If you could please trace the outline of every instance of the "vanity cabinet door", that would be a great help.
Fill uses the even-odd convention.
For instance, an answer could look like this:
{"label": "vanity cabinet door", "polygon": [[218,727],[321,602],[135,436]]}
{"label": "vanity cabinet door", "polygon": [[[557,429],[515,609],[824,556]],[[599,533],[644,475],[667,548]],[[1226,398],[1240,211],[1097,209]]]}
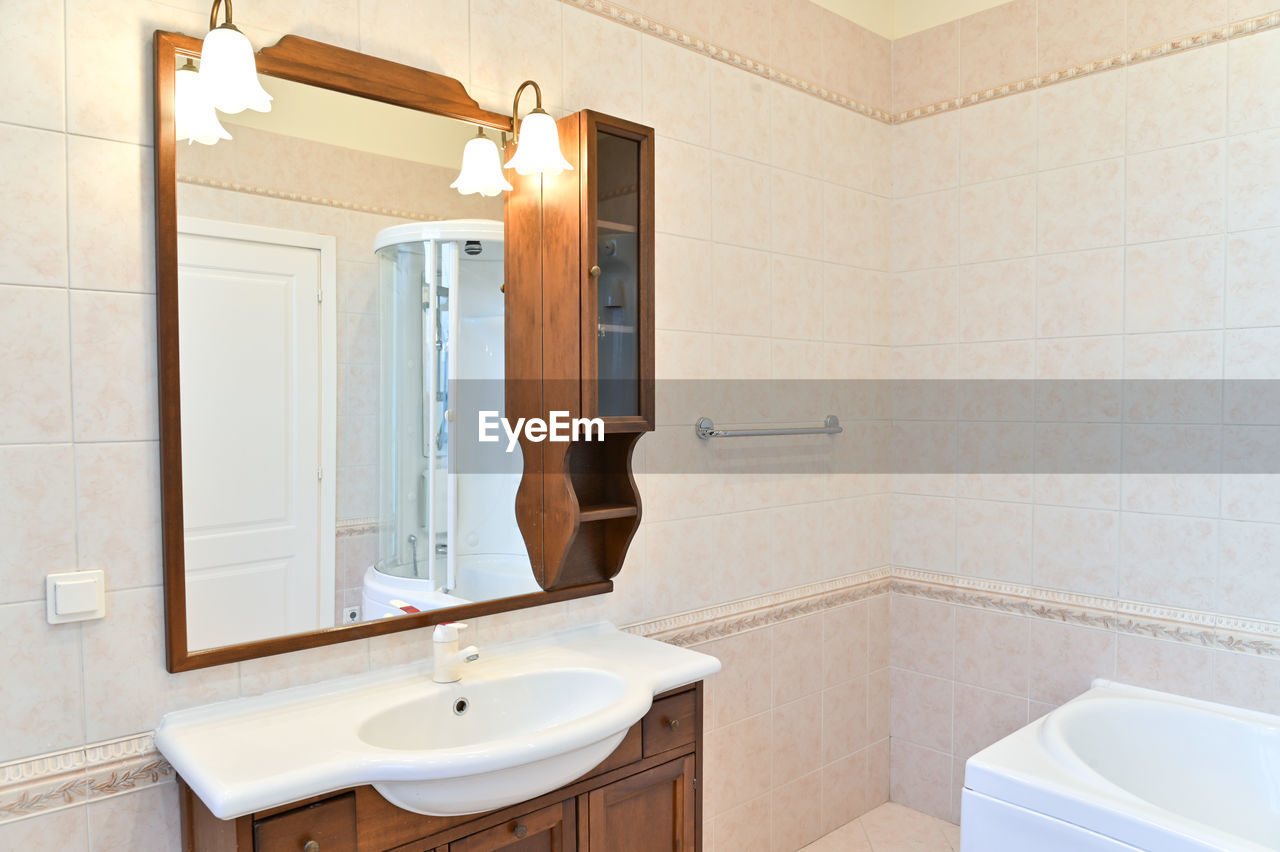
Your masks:
{"label": "vanity cabinet door", "polygon": [[695,756],[689,755],[587,793],[589,852],[694,852],[695,848]]}
{"label": "vanity cabinet door", "polygon": [[548,852],[577,852],[576,808],[573,799],[564,802],[536,811],[487,830],[453,842],[448,847],[449,852]]}

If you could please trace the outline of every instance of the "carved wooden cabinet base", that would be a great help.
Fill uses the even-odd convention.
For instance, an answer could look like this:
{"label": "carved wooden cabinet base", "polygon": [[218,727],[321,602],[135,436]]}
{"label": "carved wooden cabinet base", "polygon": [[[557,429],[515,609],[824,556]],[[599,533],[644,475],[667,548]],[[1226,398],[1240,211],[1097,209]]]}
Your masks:
{"label": "carved wooden cabinet base", "polygon": [[648,714],[633,726],[613,754],[579,781],[527,802],[487,814],[456,817],[426,816],[398,809],[368,786],[344,790],[232,820],[218,820],[179,780],[185,850],[189,852],[508,852],[692,852],[701,846],[702,683],[657,696]]}

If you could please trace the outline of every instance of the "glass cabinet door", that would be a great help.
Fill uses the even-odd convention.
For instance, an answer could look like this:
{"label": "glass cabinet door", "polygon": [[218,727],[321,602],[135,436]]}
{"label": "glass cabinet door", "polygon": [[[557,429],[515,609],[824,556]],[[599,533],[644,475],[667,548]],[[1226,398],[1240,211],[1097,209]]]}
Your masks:
{"label": "glass cabinet door", "polygon": [[588,124],[587,243],[585,260],[589,265],[584,302],[584,362],[595,369],[584,370],[584,379],[592,383],[596,404],[585,408],[623,431],[652,427],[652,354],[644,341],[652,320],[652,132],[647,128],[595,114]]}

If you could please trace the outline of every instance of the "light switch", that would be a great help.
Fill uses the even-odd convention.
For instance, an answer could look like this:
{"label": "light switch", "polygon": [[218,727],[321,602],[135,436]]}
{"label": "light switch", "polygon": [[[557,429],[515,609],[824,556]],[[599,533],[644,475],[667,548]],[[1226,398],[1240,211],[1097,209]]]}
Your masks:
{"label": "light switch", "polygon": [[53,624],[102,618],[105,614],[105,573],[101,570],[71,572],[47,575],[46,582],[46,605],[48,622]]}

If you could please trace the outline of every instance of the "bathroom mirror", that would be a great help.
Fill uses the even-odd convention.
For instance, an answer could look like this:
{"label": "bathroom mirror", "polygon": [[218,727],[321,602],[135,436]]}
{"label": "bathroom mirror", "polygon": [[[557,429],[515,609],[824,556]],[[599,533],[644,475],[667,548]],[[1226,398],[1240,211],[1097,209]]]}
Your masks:
{"label": "bathroom mirror", "polygon": [[177,671],[596,593],[602,588],[542,591],[516,520],[516,495],[524,467],[519,442],[478,443],[474,424],[483,410],[504,414],[507,348],[504,198],[453,190],[464,147],[482,129],[500,146],[510,121],[475,105],[455,80],[292,36],[258,53],[259,82],[272,98],[269,112],[216,113],[223,132],[201,130],[208,144],[179,141],[191,125],[181,76],[199,54],[200,40],[159,32],[156,37],[158,289],[168,667]]}

